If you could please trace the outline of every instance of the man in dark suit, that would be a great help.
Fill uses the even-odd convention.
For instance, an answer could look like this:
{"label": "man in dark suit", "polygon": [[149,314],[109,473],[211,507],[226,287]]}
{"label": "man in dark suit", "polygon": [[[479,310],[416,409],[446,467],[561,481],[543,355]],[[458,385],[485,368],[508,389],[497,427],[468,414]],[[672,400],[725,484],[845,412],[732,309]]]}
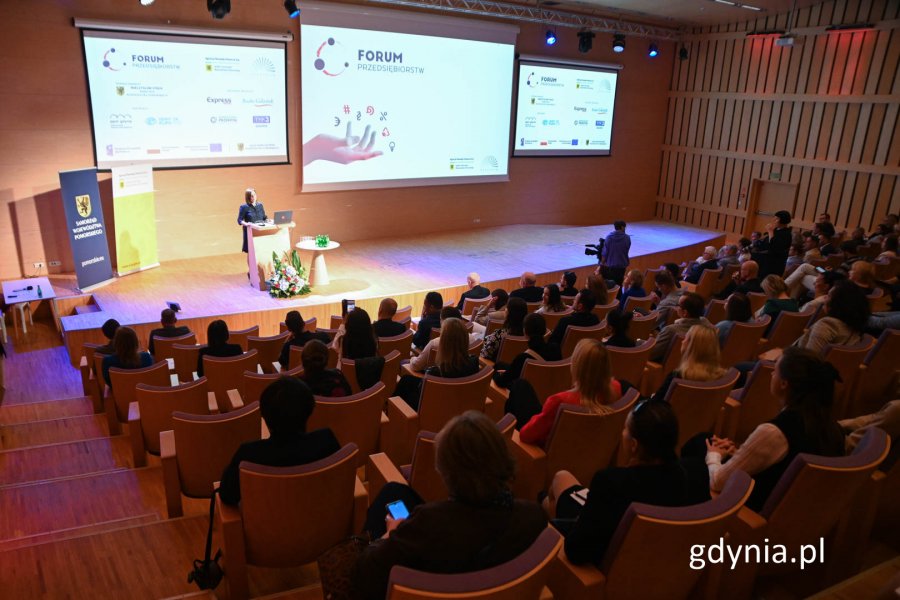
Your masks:
{"label": "man in dark suit", "polygon": [[565,336],[566,329],[571,325],[582,327],[594,326],[599,324],[599,318],[593,313],[593,309],[596,304],[596,300],[594,294],[588,289],[584,289],[579,292],[574,301],[573,306],[574,311],[571,315],[561,318],[548,339],[548,343],[554,343],[561,346]]}
{"label": "man in dark suit", "polygon": [[433,291],[427,294],[424,301],[423,310],[416,332],[413,338],[413,345],[420,350],[425,347],[430,339],[431,329],[434,327],[440,328],[440,313],[443,307],[443,299],[440,293]]}
{"label": "man in dark suit", "polygon": [[222,500],[228,504],[239,504],[241,496],[240,487],[239,465],[243,461],[269,466],[281,467],[303,465],[323,459],[337,452],[341,447],[332,431],[326,428],[306,433],[307,422],[315,406],[314,397],[309,387],[297,378],[285,377],[270,384],[263,392],[260,399],[260,413],[270,432],[270,438],[246,442],[238,448],[222,475],[220,493]]}
{"label": "man in dark suit", "polygon": [[386,298],[381,301],[378,311],[378,319],[373,324],[373,328],[377,337],[390,337],[403,334],[406,330],[405,325],[393,320],[397,310],[397,302],[392,298]]}
{"label": "man in dark suit", "polygon": [[245,192],[245,204],[240,207],[237,221],[242,227],[243,233],[243,244],[242,251],[248,253],[248,243],[246,227],[242,226],[246,223],[254,223],[265,222],[267,217],[262,203],[257,201],[256,191],[252,188],[248,188]]}
{"label": "man in dark suit", "polygon": [[719,268],[717,257],[717,251],[715,247],[711,246],[707,246],[700,260],[696,262],[690,267],[686,271],[684,280],[688,283],[697,284],[701,277],[704,270],[711,269],[715,269]]}
{"label": "man in dark suit", "polygon": [[462,311],[465,301],[465,299],[470,298],[474,300],[486,298],[490,295],[490,289],[480,285],[480,277],[478,273],[472,272],[467,277],[468,290],[462,294],[456,308]]}
{"label": "man in dark suit", "polygon": [[154,354],[154,337],[167,338],[178,337],[189,334],[191,332],[189,328],[185,326],[176,326],[177,318],[175,311],[169,308],[162,310],[160,320],[162,327],[151,331],[149,340],[148,349],[150,354]]}
{"label": "man in dark suit", "polygon": [[732,281],[726,287],[717,297],[719,299],[725,299],[734,292],[745,293],[763,293],[761,286],[761,281],[758,276],[759,270],[758,263],[752,260],[747,260],[741,264],[740,270],[732,275]]}
{"label": "man in dark suit", "polygon": [[291,338],[284,344],[279,357],[279,364],[285,369],[289,367],[290,355],[290,350],[292,346],[296,346],[301,347],[311,340],[318,340],[327,345],[331,342],[329,335],[323,332],[309,332],[305,330],[305,323],[301,314],[297,311],[291,311],[286,314],[285,323],[286,327],[291,333]]}
{"label": "man in dark suit", "polygon": [[510,292],[509,297],[517,297],[531,303],[537,302],[541,302],[543,298],[543,288],[536,286],[536,278],[534,272],[524,272],[520,279],[520,288]]}
{"label": "man in dark suit", "polygon": [[572,297],[576,296],[578,292],[577,288],[575,286],[577,279],[577,274],[572,271],[565,271],[559,283],[560,291],[561,296]]}

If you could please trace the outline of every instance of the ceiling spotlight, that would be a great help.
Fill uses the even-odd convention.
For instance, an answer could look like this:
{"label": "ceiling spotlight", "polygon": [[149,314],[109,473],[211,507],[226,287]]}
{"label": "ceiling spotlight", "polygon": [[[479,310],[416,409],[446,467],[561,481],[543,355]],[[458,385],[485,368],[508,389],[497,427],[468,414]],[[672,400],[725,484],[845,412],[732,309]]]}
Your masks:
{"label": "ceiling spotlight", "polygon": [[300,14],[300,9],[298,8],[295,0],[284,0],[284,7],[287,12],[291,18],[297,18]]}
{"label": "ceiling spotlight", "polygon": [[556,33],[552,30],[547,30],[546,33],[546,44],[551,46],[555,44],[557,40]]}
{"label": "ceiling spotlight", "polygon": [[658,47],[656,44],[652,43],[649,46],[648,55],[650,58],[658,56],[659,52]]}
{"label": "ceiling spotlight", "polygon": [[579,40],[578,46],[579,52],[584,53],[588,53],[592,48],[592,42],[595,35],[593,32],[584,30],[586,31],[579,31],[577,35]]}
{"label": "ceiling spotlight", "polygon": [[619,53],[623,52],[625,48],[625,36],[621,34],[615,34],[614,37],[613,44],[612,48],[614,52]]}
{"label": "ceiling spotlight", "polygon": [[231,0],[207,0],[207,7],[212,17],[216,19],[222,19],[231,12]]}

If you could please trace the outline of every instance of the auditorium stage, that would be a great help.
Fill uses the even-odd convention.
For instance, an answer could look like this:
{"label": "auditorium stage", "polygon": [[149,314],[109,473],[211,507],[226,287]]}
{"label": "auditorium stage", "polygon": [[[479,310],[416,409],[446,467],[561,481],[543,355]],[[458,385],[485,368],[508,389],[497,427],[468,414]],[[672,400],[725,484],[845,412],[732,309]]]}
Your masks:
{"label": "auditorium stage", "polygon": [[[573,270],[582,278],[596,267],[596,258],[584,255],[584,244],[593,243],[614,229],[610,224],[584,227],[555,225],[514,225],[414,237],[348,242],[326,256],[331,285],[317,287],[310,295],[281,301],[248,286],[246,257],[243,253],[165,262],[158,268],[123,277],[86,295],[75,295],[72,279],[53,278],[59,321],[73,364],[77,364],[83,342],[103,342],[99,328],[106,319],[115,318],[122,324],[134,327],[143,341],[155,326],[166,301],[176,301],[183,307],[178,321],[191,327],[203,341],[208,322],[223,317],[234,330],[260,324],[260,335],[274,335],[287,310],[299,309],[304,318],[317,317],[320,327],[328,327],[330,315],[339,313],[342,298],[354,299],[374,317],[379,300],[388,296],[396,298],[400,306],[412,305],[416,316],[427,291],[438,290],[446,299],[457,299],[464,290],[467,272],[478,271],[485,286],[514,289],[522,272],[529,270],[538,274],[538,284],[558,281],[562,271]],[[633,268],[657,267],[663,262],[693,259],[701,253],[704,246],[724,244],[724,234],[660,221],[630,222],[626,231],[632,238],[631,259]],[[304,267],[310,266],[311,252],[300,252]],[[240,232],[233,232],[237,246]]]}

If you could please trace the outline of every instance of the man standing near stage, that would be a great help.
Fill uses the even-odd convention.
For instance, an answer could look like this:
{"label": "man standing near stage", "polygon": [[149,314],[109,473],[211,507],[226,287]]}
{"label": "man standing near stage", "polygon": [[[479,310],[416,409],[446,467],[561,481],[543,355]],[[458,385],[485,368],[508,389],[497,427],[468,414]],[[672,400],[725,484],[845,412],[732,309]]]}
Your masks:
{"label": "man standing near stage", "polygon": [[620,219],[614,222],[615,231],[606,237],[601,258],[601,273],[604,279],[614,280],[617,285],[622,285],[625,273],[629,264],[629,252],[631,244],[630,236],[625,233],[626,223]]}

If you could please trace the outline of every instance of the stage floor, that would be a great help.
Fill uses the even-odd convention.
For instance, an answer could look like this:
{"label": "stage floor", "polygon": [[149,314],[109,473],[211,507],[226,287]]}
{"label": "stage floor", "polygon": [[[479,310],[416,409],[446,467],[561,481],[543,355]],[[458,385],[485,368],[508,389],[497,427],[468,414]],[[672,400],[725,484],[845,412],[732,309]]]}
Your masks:
{"label": "stage floor", "polygon": [[[298,308],[306,318],[317,315],[320,327],[327,327],[327,316],[338,312],[341,298],[353,298],[374,315],[378,299],[392,295],[401,305],[412,304],[416,314],[426,291],[440,290],[448,300],[457,298],[464,289],[467,273],[477,271],[486,287],[516,287],[516,281],[524,270],[536,272],[539,284],[557,280],[563,270],[577,270],[582,277],[597,263],[595,257],[584,255],[584,243],[593,243],[613,230],[612,224],[585,227],[550,225],[514,225],[416,237],[348,242],[326,255],[331,284],[315,288],[310,295],[288,300],[275,299],[249,285],[246,274],[246,258],[243,253],[165,262],[159,267],[118,279],[90,294],[101,311],[72,314],[75,304],[84,303],[86,297],[59,300],[60,322],[71,352],[85,341],[102,341],[98,329],[108,317],[138,328],[139,335],[156,325],[166,301],[176,301],[183,307],[179,319],[202,333],[211,319],[225,317],[233,329],[260,323],[262,335],[272,335],[287,309]],[[657,221],[631,222],[626,230],[632,238],[631,257],[633,266],[642,269],[672,260],[696,258],[704,245],[724,243],[723,233]],[[55,290],[61,296],[75,293],[72,278],[52,278]],[[311,252],[300,252],[304,266],[310,267]]]}

